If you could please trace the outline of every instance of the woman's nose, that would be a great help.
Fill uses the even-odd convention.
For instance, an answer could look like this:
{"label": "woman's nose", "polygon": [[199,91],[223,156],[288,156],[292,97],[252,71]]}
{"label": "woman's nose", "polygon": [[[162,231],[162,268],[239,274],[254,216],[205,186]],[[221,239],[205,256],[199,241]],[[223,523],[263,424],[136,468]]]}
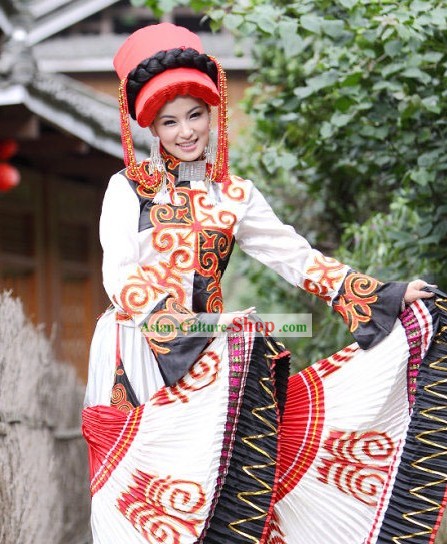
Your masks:
{"label": "woman's nose", "polygon": [[193,130],[189,123],[185,122],[181,124],[180,131],[181,136],[185,138],[189,138],[192,136],[193,132]]}

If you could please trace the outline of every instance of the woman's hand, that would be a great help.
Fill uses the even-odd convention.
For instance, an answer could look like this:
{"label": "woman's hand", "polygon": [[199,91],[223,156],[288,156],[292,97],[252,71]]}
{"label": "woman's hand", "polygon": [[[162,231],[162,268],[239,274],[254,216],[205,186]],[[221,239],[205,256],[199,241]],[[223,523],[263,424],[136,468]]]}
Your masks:
{"label": "woman's hand", "polygon": [[412,281],[408,284],[407,289],[404,295],[404,303],[409,304],[419,299],[428,298],[434,297],[434,293],[422,290],[422,289],[427,286],[435,288],[438,286],[431,284],[429,284],[423,280],[419,279]]}
{"label": "woman's hand", "polygon": [[234,319],[237,318],[244,317],[256,312],[256,307],[251,307],[246,309],[232,312],[226,313],[221,314],[219,321],[219,325],[224,325],[230,328],[233,323]]}

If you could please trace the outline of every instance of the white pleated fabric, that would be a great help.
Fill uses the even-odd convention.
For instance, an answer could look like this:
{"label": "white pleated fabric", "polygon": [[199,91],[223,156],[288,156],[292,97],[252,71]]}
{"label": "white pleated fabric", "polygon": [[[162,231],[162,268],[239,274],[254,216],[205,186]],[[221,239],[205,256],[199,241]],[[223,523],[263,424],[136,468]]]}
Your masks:
{"label": "white pleated fabric", "polygon": [[[216,374],[213,379],[205,376],[201,389],[200,379],[194,380],[194,391],[185,389],[179,395],[173,387],[169,402],[164,398],[165,404],[160,404],[157,396],[135,410],[141,412],[138,429],[129,447],[115,469],[107,477],[106,482],[101,485],[106,460],[92,480],[92,506],[91,521],[94,544],[137,544],[142,543],[191,544],[197,540],[208,515],[216,484],[228,406],[228,366],[222,363],[228,357],[226,338],[217,338],[196,364],[196,370],[201,361],[215,365]],[[119,448],[116,444],[110,451],[110,455],[119,455]],[[125,432],[120,435],[118,442],[125,444]],[[135,409],[128,417],[134,419]],[[134,500],[141,493],[141,501]],[[131,495],[125,492],[133,487]]]}
{"label": "white pleated fabric", "polygon": [[[374,544],[396,473],[410,420],[410,407],[408,399],[408,342],[403,326],[398,321],[388,338],[366,352],[354,344],[334,356],[319,362],[290,379],[285,420],[292,414],[292,421],[284,425],[282,439],[286,457],[292,460],[280,478],[278,501],[275,506],[274,519],[276,528],[267,544]],[[430,342],[431,318],[423,304],[417,303],[417,315],[425,317],[423,334],[425,346]],[[303,409],[301,419],[297,412],[301,403]],[[313,402],[313,406],[307,406],[308,401]],[[292,429],[294,425],[302,430]]]}

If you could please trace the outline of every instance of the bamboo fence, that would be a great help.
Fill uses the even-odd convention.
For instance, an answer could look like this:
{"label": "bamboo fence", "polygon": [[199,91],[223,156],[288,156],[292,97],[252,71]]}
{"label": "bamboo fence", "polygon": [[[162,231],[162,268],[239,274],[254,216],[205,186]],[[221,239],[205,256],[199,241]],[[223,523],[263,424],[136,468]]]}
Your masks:
{"label": "bamboo fence", "polygon": [[84,387],[78,382],[74,368],[55,361],[50,343],[41,330],[33,326],[24,314],[21,302],[7,293],[0,293],[0,544],[89,544],[89,499],[86,448],[80,432],[80,415]]}

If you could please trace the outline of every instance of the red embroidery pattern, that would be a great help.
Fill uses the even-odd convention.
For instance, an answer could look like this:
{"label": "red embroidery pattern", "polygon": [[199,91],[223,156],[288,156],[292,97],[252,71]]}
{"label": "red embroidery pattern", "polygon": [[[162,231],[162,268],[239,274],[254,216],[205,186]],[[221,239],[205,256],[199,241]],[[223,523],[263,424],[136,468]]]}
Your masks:
{"label": "red embroidery pattern", "polygon": [[151,399],[151,403],[155,405],[164,405],[173,403],[179,401],[183,403],[189,402],[192,393],[207,387],[216,381],[220,363],[220,358],[215,352],[209,351],[202,354],[186,375],[182,378],[174,385],[170,387],[165,386],[155,393]]}
{"label": "red embroidery pattern", "polygon": [[342,492],[349,495],[370,506],[376,506],[394,455],[396,447],[391,438],[385,433],[375,431],[363,432],[345,432],[333,431],[324,444],[324,449],[332,456],[328,458],[323,458],[321,464],[318,468],[319,480],[325,484],[334,485]]}
{"label": "red embroidery pattern", "polygon": [[326,301],[330,301],[339,287],[347,271],[347,267],[335,259],[328,257],[316,252],[312,263],[305,272],[305,276],[307,276],[303,283],[303,288],[310,293],[315,295]]}
{"label": "red embroidery pattern", "polygon": [[374,294],[381,284],[378,280],[363,274],[353,273],[346,277],[344,285],[345,291],[334,305],[334,309],[339,312],[348,326],[351,332],[355,332],[360,324],[369,322],[372,315],[371,305],[377,301],[378,297]]}
{"label": "red embroidery pattern", "polygon": [[169,153],[163,148],[161,148],[161,155],[163,158],[165,162],[166,167],[169,172],[169,170],[173,171],[176,167],[178,167],[182,161],[176,157]]}
{"label": "red embroidery pattern", "polygon": [[195,482],[177,479],[168,476],[164,478],[137,470],[133,475],[134,485],[129,486],[128,490],[121,495],[117,502],[118,509],[151,544],[180,544],[182,536],[185,535],[197,537],[199,526],[203,521],[206,496],[202,486]]}
{"label": "red embroidery pattern", "polygon": [[170,352],[170,347],[162,345],[172,341],[180,335],[187,335],[189,330],[188,323],[196,320],[196,315],[171,297],[166,299],[166,305],[164,309],[151,314],[146,322],[141,329],[149,345],[154,353],[159,354],[166,354]]}
{"label": "red embroidery pattern", "polygon": [[155,301],[160,295],[164,294],[164,290],[151,276],[148,270],[144,270],[138,266],[135,274],[129,277],[120,294],[120,304],[125,313],[131,315],[141,313],[149,303]]}
{"label": "red embroidery pattern", "polygon": [[[112,389],[111,398],[111,406],[113,406],[119,410],[126,413],[130,412],[134,408],[132,404],[128,401],[127,397],[127,393],[125,387],[119,383],[115,383]],[[122,370],[119,369],[115,371],[118,375],[119,373],[123,374]]]}
{"label": "red embroidery pattern", "polygon": [[166,272],[170,272],[163,277],[169,278],[171,289],[175,285],[177,300],[184,302],[186,296],[181,281],[181,275],[189,271],[195,271],[205,277],[210,277],[215,280],[212,284],[212,292],[207,304],[207,312],[219,312],[223,310],[222,297],[220,282],[221,273],[219,266],[222,260],[228,258],[232,248],[232,231],[237,218],[233,213],[213,206],[207,202],[206,193],[202,191],[195,191],[178,188],[177,193],[179,200],[179,205],[175,207],[167,205],[158,205],[151,208],[150,215],[151,222],[154,226],[153,237],[153,247],[161,253],[170,253],[168,260],[153,267],[148,268],[153,274],[163,278],[160,268]]}
{"label": "red embroidery pattern", "polygon": [[[152,199],[159,190],[161,183],[161,179],[152,175],[150,169],[151,161],[147,159],[136,165],[135,172],[132,167],[126,168],[125,175],[128,179],[137,183],[136,189],[138,194],[143,197]],[[140,183],[141,179],[146,180],[146,187]]]}
{"label": "red embroidery pattern", "polygon": [[270,522],[269,531],[265,544],[286,544],[285,536],[281,529],[278,517],[274,511]]}
{"label": "red embroidery pattern", "polygon": [[240,177],[232,175],[221,185],[222,189],[222,193],[232,200],[238,202],[242,202],[246,200],[246,183],[244,179]]}
{"label": "red embroidery pattern", "polygon": [[321,360],[314,364],[313,366],[318,373],[321,379],[325,378],[335,372],[341,368],[348,362],[352,359],[359,348],[357,344],[353,344],[346,347],[329,357]]}

